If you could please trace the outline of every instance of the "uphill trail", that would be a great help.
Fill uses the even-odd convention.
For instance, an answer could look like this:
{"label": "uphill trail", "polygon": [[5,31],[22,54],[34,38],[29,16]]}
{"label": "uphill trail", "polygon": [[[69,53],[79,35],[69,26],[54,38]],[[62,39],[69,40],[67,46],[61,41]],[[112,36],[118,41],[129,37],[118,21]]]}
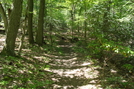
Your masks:
{"label": "uphill trail", "polygon": [[79,56],[78,54],[74,52],[72,44],[68,42],[59,42],[59,45],[57,46],[60,50],[59,52],[57,51],[52,54],[53,56],[50,63],[48,64],[51,66],[49,70],[49,71],[54,73],[55,74],[53,78],[52,79],[54,82],[51,86],[52,89],[102,89],[99,84],[98,73],[99,73],[93,65],[93,64],[90,60],[90,58],[88,61],[84,61],[84,59],[80,57]]}
{"label": "uphill trail", "polygon": [[[66,40],[56,40],[56,41],[53,45],[47,44],[44,45],[40,47],[41,46],[35,45],[29,45],[27,39],[24,41],[26,41],[23,47],[21,57],[3,56],[0,55],[0,81],[6,81],[6,83],[0,83],[0,89],[17,89],[13,87],[16,87],[26,89],[118,89],[116,88],[123,89],[134,89],[133,82],[134,77],[133,76],[133,72],[126,76],[126,73],[118,66],[110,61],[105,61],[99,60],[96,58],[91,58],[85,57],[84,53],[76,52],[76,48],[78,48],[75,43],[72,43],[65,39]],[[5,35],[0,35],[1,39],[0,40],[0,51],[2,51],[4,44],[5,39]],[[18,50],[17,47],[19,47],[19,41],[17,41],[16,44],[16,51]],[[88,56],[91,56],[90,52],[89,52]]]}
{"label": "uphill trail", "polygon": [[[14,73],[13,72],[12,76],[18,76],[19,79],[22,75],[22,77],[27,76],[31,77],[31,73],[30,75],[29,73],[23,74],[24,71],[21,68],[27,66],[29,71],[34,71],[32,75],[32,76],[41,78],[43,76],[38,76],[35,74],[39,74],[37,73],[42,72],[46,73],[46,75],[42,75],[47,79],[41,80],[43,81],[47,80],[51,80],[54,82],[51,84],[47,86],[44,86],[42,87],[46,89],[101,89],[99,83],[98,73],[99,73],[93,65],[95,65],[91,61],[90,59],[86,61],[85,61],[84,57],[81,57],[73,50],[74,46],[72,43],[60,40],[61,41],[58,41],[57,49],[49,54],[47,52],[45,55],[44,49],[39,51],[40,48],[38,46],[34,48],[29,51],[27,49],[23,49],[22,52],[23,53],[22,57],[23,59],[18,62],[22,64],[25,65],[17,70],[20,71],[20,74]],[[43,69],[42,71],[42,67],[46,65],[46,62],[44,62],[45,60],[44,61],[45,56],[48,57],[49,61],[48,66],[49,64],[50,68],[44,71]],[[2,51],[4,44],[5,39],[5,35],[0,35],[1,38],[0,43],[0,51]],[[29,65],[33,65],[34,66],[32,70],[29,69],[31,69]],[[29,48],[31,47],[26,45],[28,44],[25,44],[24,47],[25,48],[29,47]],[[14,68],[14,66],[17,62],[14,62],[14,65],[10,65],[11,66]],[[19,85],[21,86],[20,82],[16,82],[19,87]],[[3,61],[0,63],[4,63],[5,59],[3,57]],[[19,45],[19,43],[17,40],[17,45]],[[48,73],[53,73],[49,75]],[[22,79],[24,78],[20,79],[19,80],[24,80]],[[11,57],[11,59],[13,58],[15,57]],[[13,63],[10,59],[11,63]],[[2,65],[6,65],[8,64],[4,64]],[[40,79],[36,79],[40,81]],[[14,80],[17,81],[19,81],[18,80]],[[37,72],[38,70],[39,72]],[[4,74],[6,74],[5,72]],[[6,87],[8,87],[7,85]]]}

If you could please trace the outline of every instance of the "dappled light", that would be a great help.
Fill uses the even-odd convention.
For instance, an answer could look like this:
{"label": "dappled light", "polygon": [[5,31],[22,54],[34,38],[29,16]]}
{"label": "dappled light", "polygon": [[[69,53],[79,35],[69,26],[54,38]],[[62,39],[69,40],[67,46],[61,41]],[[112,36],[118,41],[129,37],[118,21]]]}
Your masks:
{"label": "dappled light", "polygon": [[134,2],[131,0],[1,0],[0,3],[0,89],[134,89],[134,12]]}
{"label": "dappled light", "polygon": [[5,36],[1,34],[0,35],[0,53],[2,51],[4,44],[5,40]]}

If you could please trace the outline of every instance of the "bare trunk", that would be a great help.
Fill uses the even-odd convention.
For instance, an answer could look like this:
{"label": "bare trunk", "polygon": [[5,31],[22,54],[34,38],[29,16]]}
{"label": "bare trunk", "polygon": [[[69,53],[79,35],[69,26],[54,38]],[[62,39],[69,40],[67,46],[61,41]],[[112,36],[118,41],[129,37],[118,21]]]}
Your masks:
{"label": "bare trunk", "polygon": [[41,46],[42,44],[43,46],[43,31],[44,17],[44,12],[45,4],[45,0],[40,0],[40,6],[39,13],[38,24],[38,28],[36,36],[36,40],[37,44]]}
{"label": "bare trunk", "polygon": [[8,24],[8,20],[6,14],[6,12],[5,12],[3,7],[1,3],[0,4],[0,13],[4,22],[5,30],[7,31]]}
{"label": "bare trunk", "polygon": [[33,32],[33,24],[32,26],[33,22],[33,0],[28,0],[28,31],[29,39],[29,43],[32,44],[34,43]]}

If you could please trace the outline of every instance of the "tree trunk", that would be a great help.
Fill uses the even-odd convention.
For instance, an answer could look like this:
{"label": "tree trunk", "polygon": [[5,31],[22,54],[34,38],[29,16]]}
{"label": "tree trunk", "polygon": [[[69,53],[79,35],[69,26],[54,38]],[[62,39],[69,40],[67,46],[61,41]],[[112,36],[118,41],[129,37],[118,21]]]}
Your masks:
{"label": "tree trunk", "polygon": [[0,4],[0,13],[4,22],[5,30],[7,31],[8,24],[8,20],[6,14],[6,12],[5,12],[3,7],[1,3]]}
{"label": "tree trunk", "polygon": [[71,7],[71,12],[70,10],[71,14],[71,28],[72,40],[74,36],[73,37],[74,33],[73,35],[74,31],[74,25],[75,13],[75,4],[73,0]]}
{"label": "tree trunk", "polygon": [[43,30],[44,18],[44,14],[45,4],[45,0],[40,0],[40,5],[39,14],[38,23],[38,27],[36,37],[36,41],[38,45],[42,46],[43,44]]}
{"label": "tree trunk", "polygon": [[33,32],[33,24],[32,26],[33,22],[33,0],[28,0],[28,31],[29,39],[29,43],[32,44],[34,43]]}
{"label": "tree trunk", "polygon": [[8,19],[10,19],[11,12],[12,12],[11,8],[8,8]]}
{"label": "tree trunk", "polygon": [[13,55],[14,57],[15,53],[14,51],[15,47],[15,43],[17,35],[18,29],[20,24],[20,20],[22,11],[22,4],[23,0],[14,0],[13,6],[14,6],[13,10],[11,14],[8,28],[6,38],[6,43],[2,51],[2,54],[9,55]]}
{"label": "tree trunk", "polygon": [[87,36],[87,17],[86,19],[87,15],[86,12],[87,14],[87,4],[85,0],[84,4],[85,10],[85,14],[83,15],[85,15],[84,28],[84,36],[85,42],[86,44]]}

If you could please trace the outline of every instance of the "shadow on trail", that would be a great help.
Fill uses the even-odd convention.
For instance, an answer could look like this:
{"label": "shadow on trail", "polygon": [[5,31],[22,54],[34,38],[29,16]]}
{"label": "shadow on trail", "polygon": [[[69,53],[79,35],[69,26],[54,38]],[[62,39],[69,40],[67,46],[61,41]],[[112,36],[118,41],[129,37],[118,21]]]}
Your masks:
{"label": "shadow on trail", "polygon": [[[127,74],[123,72],[114,65],[109,62],[108,61],[105,65],[104,61],[100,61],[96,59],[94,59],[98,62],[94,62],[90,59],[86,60],[83,58],[85,57],[78,54],[73,50],[74,45],[68,42],[59,42],[59,46],[58,44],[53,50],[49,49],[51,51],[49,52],[43,49],[47,48],[45,47],[34,47],[26,51],[25,50],[25,49],[22,50],[24,54],[23,54],[22,58],[8,57],[3,58],[0,62],[3,66],[0,66],[0,71],[2,71],[1,75],[0,76],[0,80],[10,81],[9,84],[2,85],[2,88],[8,89],[12,85],[16,84],[17,88],[24,87],[22,88],[34,87],[36,87],[32,89],[134,89],[133,73],[132,72],[132,76],[128,76]],[[123,73],[127,75],[125,77],[124,79]],[[16,70],[11,70],[11,67]],[[27,44],[26,47],[24,48],[27,48]]]}
{"label": "shadow on trail", "polygon": [[90,60],[92,59],[88,59],[86,62],[83,55],[83,58],[78,54],[74,52],[72,44],[65,42],[60,42],[60,43],[57,47],[61,50],[57,50],[51,55],[54,55],[51,58],[52,61],[48,64],[51,66],[49,71],[53,72],[56,75],[51,79],[55,82],[51,85],[52,89],[132,89],[134,88],[132,78],[131,80],[129,76],[125,77],[123,76],[121,71],[114,65],[109,62],[106,63],[103,61],[95,59],[98,62],[94,62]]}
{"label": "shadow on trail", "polygon": [[[50,59],[51,57],[51,61],[49,62],[50,68],[48,71],[53,72],[55,74],[53,78],[52,79],[54,82],[51,86],[52,89],[101,89],[99,83],[98,75],[98,71],[96,71],[92,68],[92,64],[90,60],[88,61],[84,61],[84,59],[79,57],[79,55],[73,51],[73,45],[67,42],[62,42],[57,46],[58,48],[59,49],[54,51],[56,52],[51,53],[49,57]],[[50,89],[50,86],[49,87]]]}

